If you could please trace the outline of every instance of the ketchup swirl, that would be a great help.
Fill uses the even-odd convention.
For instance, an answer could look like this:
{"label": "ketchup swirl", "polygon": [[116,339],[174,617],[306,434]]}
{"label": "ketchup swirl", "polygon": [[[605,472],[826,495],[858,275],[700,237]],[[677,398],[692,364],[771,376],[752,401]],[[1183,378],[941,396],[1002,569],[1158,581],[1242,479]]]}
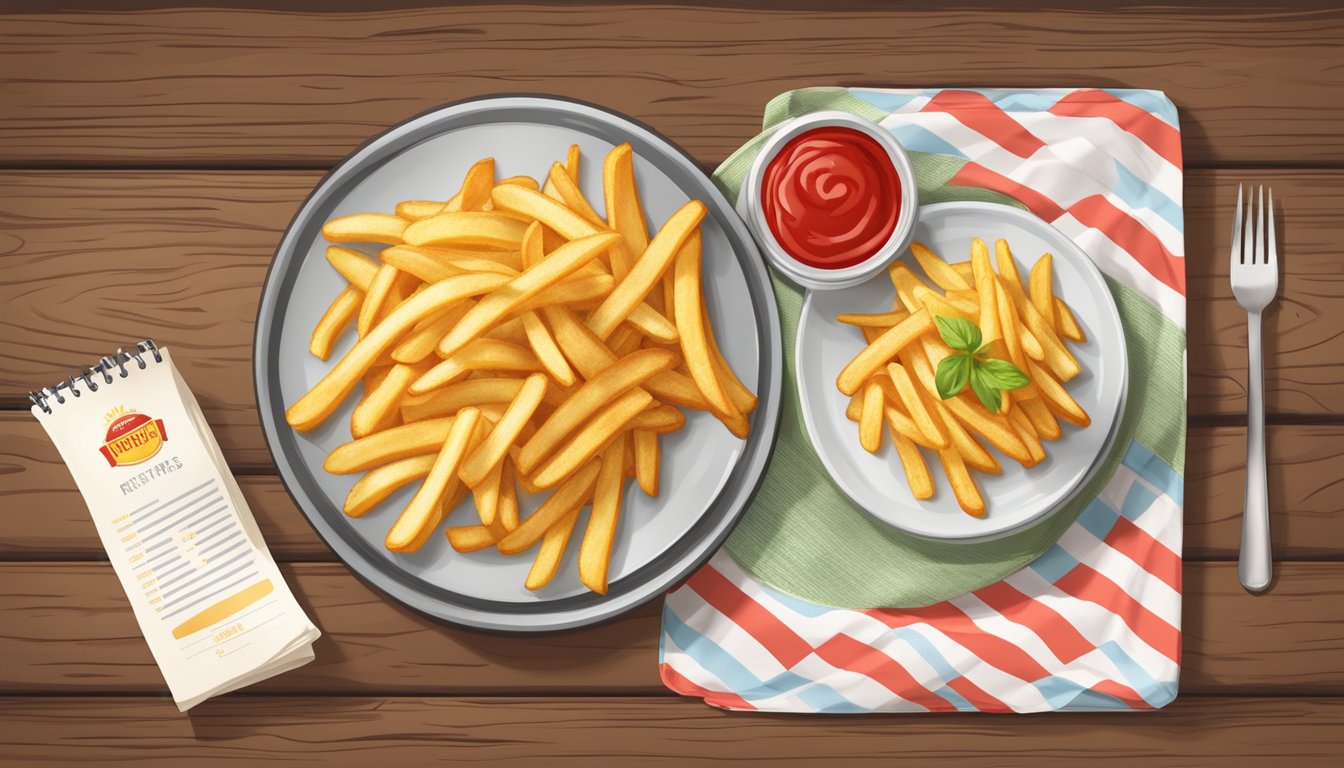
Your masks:
{"label": "ketchup swirl", "polygon": [[855,265],[876,254],[887,243],[897,224],[902,201],[899,176],[887,152],[875,139],[858,130],[840,127],[823,127],[804,132],[787,143],[765,168],[762,186],[762,207],[770,230],[782,248],[800,262],[816,268],[837,269]]}

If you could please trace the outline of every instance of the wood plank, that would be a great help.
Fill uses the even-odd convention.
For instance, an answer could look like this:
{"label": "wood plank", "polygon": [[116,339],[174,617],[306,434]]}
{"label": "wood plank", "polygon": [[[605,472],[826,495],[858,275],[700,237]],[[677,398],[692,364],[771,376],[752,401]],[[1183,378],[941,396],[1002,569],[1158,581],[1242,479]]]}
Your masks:
{"label": "wood plank", "polygon": [[[5,503],[16,510],[42,510],[41,514],[0,514],[0,559],[102,559],[103,549],[88,518],[85,505],[64,465],[40,426],[25,413],[0,413],[0,474],[6,477]],[[1344,483],[1337,482],[1337,468],[1344,455],[1344,426],[1272,426],[1268,429],[1273,540],[1277,559],[1340,559],[1344,550],[1344,527],[1337,523],[1344,510]],[[1245,429],[1222,427],[1194,427],[1188,439],[1184,554],[1187,560],[1235,559],[1239,550]],[[239,482],[275,558],[287,561],[331,561],[335,557],[313,532],[275,475],[241,476]]]}
{"label": "wood plank", "polygon": [[12,165],[184,165],[244,163],[291,167],[327,167],[377,131],[442,103],[499,91],[554,93],[608,105],[643,120],[680,142],[705,163],[716,163],[753,134],[767,99],[791,88],[814,85],[933,86],[1079,86],[1163,88],[1182,109],[1186,160],[1204,164],[1246,162],[1337,163],[1344,159],[1344,106],[1337,97],[1344,17],[1337,8],[1246,8],[1230,3],[1183,9],[1146,6],[1019,10],[994,4],[967,8],[848,10],[819,2],[816,9],[669,7],[637,4],[557,7],[468,5],[442,11],[424,8],[333,14],[262,10],[174,9],[131,14],[12,12],[1,17],[0,71],[8,82],[0,162]]}
{"label": "wood plank", "polygon": [[0,699],[7,765],[96,763],[101,766],[234,766],[238,764],[301,766],[411,766],[454,764],[596,768],[638,765],[746,766],[815,765],[888,766],[898,762],[953,764],[961,768],[1016,766],[1069,767],[1085,764],[1239,768],[1258,768],[1268,762],[1278,768],[1318,768],[1344,757],[1337,731],[1344,722],[1344,700],[1317,698],[1185,698],[1152,714],[1064,713],[1032,718],[983,715],[801,716],[725,713],[685,699],[593,698],[487,698],[465,699],[245,697],[236,695],[205,703],[184,717],[168,701],[139,698]]}
{"label": "wood plank", "polygon": [[[170,346],[232,461],[264,465],[269,459],[256,420],[250,367],[253,326],[260,287],[282,231],[318,175],[292,172],[0,172],[0,368],[0,402],[18,406],[29,389],[48,384],[113,349],[149,335]],[[1280,240],[1285,268],[1282,299],[1266,315],[1267,400],[1270,413],[1312,416],[1344,413],[1344,298],[1344,273],[1339,269],[1336,218],[1344,203],[1344,171],[1194,171],[1187,176],[1189,281],[1191,293],[1190,408],[1197,417],[1245,412],[1245,316],[1231,296],[1227,275],[1227,257],[1236,182],[1273,182],[1285,213]]]}
{"label": "wood plank", "polygon": [[[260,684],[252,690],[290,693],[425,694],[524,693],[662,694],[656,665],[659,621],[656,603],[604,626],[541,637],[508,637],[446,627],[405,610],[371,590],[340,565],[308,563],[282,566],[292,588],[323,633],[314,663]],[[1344,628],[1337,606],[1344,563],[1280,563],[1276,582],[1266,596],[1250,596],[1238,586],[1234,563],[1186,563],[1182,693],[1339,693],[1344,683]],[[165,689],[109,565],[91,563],[0,563],[0,608],[8,620],[0,644],[0,693],[158,692]]]}

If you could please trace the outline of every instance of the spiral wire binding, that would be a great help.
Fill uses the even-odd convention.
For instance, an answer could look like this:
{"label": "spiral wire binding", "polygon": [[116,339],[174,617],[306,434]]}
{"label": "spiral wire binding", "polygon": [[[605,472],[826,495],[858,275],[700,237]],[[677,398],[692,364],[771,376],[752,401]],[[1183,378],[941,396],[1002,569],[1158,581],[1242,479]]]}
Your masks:
{"label": "spiral wire binding", "polygon": [[[101,377],[104,385],[110,385],[118,378],[126,378],[129,374],[127,364],[134,360],[140,370],[149,366],[143,356],[151,354],[156,364],[163,361],[161,352],[153,340],[145,338],[129,350],[119,348],[113,355],[101,357],[98,363],[90,368],[78,371],[66,379],[52,386],[29,393],[29,400],[48,415],[53,412],[50,400],[55,400],[56,404],[64,404],[67,399],[62,390],[77,398],[83,394],[78,386],[80,379],[90,392],[97,392],[100,386],[94,378]],[[114,369],[118,375],[113,375]]]}

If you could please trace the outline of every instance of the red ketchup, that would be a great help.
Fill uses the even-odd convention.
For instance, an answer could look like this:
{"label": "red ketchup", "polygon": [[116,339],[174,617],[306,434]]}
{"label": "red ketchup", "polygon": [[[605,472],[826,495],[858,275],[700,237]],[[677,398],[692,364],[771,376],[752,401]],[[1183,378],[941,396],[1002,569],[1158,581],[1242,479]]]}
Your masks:
{"label": "red ketchup", "polygon": [[878,253],[895,230],[902,202],[899,176],[887,152],[877,140],[858,130],[841,127],[824,127],[806,131],[787,143],[765,168],[761,193],[763,212],[772,234],[783,249],[801,263],[815,268],[838,269],[858,264]]}

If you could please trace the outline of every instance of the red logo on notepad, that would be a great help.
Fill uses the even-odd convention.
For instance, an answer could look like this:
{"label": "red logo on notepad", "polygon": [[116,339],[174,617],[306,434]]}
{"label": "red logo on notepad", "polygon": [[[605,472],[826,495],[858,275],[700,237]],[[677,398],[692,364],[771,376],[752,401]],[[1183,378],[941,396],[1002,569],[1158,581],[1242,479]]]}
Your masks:
{"label": "red logo on notepad", "polygon": [[156,455],[168,438],[162,419],[154,419],[144,414],[119,407],[108,416],[108,426],[104,443],[99,449],[112,467],[132,465],[146,461]]}

